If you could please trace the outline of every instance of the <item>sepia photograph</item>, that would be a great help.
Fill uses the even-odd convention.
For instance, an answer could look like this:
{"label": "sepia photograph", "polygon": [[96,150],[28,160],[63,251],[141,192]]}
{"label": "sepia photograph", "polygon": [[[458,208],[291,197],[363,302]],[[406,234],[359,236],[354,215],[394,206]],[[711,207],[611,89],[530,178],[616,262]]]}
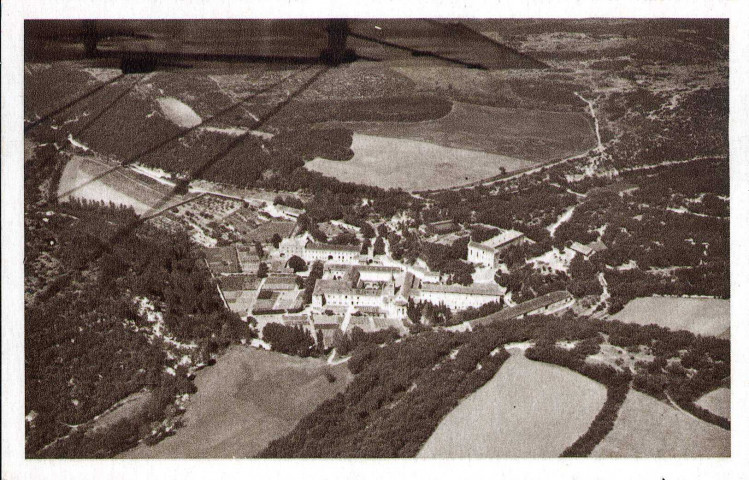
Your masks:
{"label": "sepia photograph", "polygon": [[502,18],[498,16],[330,17],[322,9],[314,18],[23,18],[21,49],[23,134],[19,158],[2,157],[22,169],[22,257],[17,259],[23,307],[9,320],[16,324],[22,418],[13,418],[20,455],[34,466],[53,460],[110,459],[125,467],[134,460],[239,459],[248,472],[271,459],[560,459],[580,456],[591,469],[602,459],[732,458],[739,443],[732,443],[732,320],[731,251],[733,166],[729,144],[729,75],[735,19],[699,17]]}

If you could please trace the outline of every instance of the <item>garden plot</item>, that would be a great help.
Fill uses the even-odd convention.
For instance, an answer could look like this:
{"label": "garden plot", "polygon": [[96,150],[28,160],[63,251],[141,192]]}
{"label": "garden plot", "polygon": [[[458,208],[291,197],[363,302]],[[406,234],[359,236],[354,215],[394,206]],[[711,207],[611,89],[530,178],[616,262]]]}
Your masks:
{"label": "garden plot", "polygon": [[418,456],[443,458],[472,457],[557,457],[580,436],[587,431],[590,424],[603,405],[606,398],[606,390],[604,386],[581,375],[565,368],[529,360],[519,353],[514,353],[504,364],[492,380],[465,399],[445,417],[423,447]]}
{"label": "garden plot", "polygon": [[687,413],[672,407],[640,392],[630,390],[620,410],[613,429],[593,451],[591,456],[596,457],[721,457],[730,456],[730,444],[731,432],[698,419]]}

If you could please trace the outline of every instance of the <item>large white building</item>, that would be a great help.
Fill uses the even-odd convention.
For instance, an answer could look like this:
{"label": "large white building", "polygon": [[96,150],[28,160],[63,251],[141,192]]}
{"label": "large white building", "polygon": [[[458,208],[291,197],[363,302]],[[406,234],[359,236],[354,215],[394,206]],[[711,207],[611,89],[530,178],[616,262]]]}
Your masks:
{"label": "large white building", "polygon": [[287,258],[294,256],[304,257],[305,244],[309,242],[305,236],[301,237],[283,238],[279,244],[279,250],[281,258]]}
{"label": "large white building", "polygon": [[340,263],[352,265],[358,264],[361,247],[354,245],[339,245],[310,242],[304,247],[303,258],[308,263],[316,261]]}
{"label": "large white building", "polygon": [[515,230],[503,230],[500,234],[483,242],[469,242],[468,247],[467,260],[472,263],[484,265],[493,268],[497,268],[500,262],[499,257],[501,251],[510,246],[519,244],[528,241],[523,233]]}
{"label": "large white building", "polygon": [[449,285],[429,283],[423,283],[420,289],[415,290],[413,296],[415,301],[428,301],[436,305],[443,304],[454,311],[461,310],[471,307],[477,308],[485,304],[496,301],[502,300],[503,289],[499,285],[493,284],[476,284],[469,286],[465,286],[453,284]]}
{"label": "large white building", "polygon": [[384,281],[364,281],[356,267],[350,269],[342,279],[321,279],[316,282],[312,297],[312,309],[319,312],[332,308],[334,310],[341,307],[359,309],[368,313],[375,311],[381,312],[383,316],[399,319],[405,319],[407,302],[403,295],[396,295],[396,286],[394,280]]}

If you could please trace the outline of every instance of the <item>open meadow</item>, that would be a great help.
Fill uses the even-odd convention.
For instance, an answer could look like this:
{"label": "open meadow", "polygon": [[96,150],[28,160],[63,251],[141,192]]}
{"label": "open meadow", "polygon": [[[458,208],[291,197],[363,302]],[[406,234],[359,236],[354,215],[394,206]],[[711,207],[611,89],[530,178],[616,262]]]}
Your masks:
{"label": "open meadow", "polygon": [[698,419],[687,413],[634,390],[630,390],[620,410],[613,429],[593,451],[591,456],[596,457],[719,457],[730,456],[730,444],[731,432]]}
{"label": "open meadow", "polygon": [[[215,458],[252,457],[271,441],[288,433],[300,419],[309,413],[323,401],[344,390],[353,377],[345,364],[330,367],[321,359],[294,357],[244,346],[234,346],[218,359],[217,363],[198,372],[195,382],[198,391],[187,401],[184,419],[185,426],[177,430],[176,434],[153,446],[140,445],[122,454],[120,458]],[[328,371],[336,377],[331,383],[326,377]]]}
{"label": "open meadow", "polygon": [[354,182],[386,188],[401,188],[407,191],[443,188],[469,183],[499,174],[502,167],[508,172],[533,166],[532,162],[479,151],[446,147],[427,142],[367,135],[354,134],[352,146],[354,157],[347,161],[334,161],[318,158],[306,164],[306,168],[334,177],[345,182]]}
{"label": "open meadow", "polygon": [[644,298],[638,298],[627,303],[623,310],[611,318],[626,323],[636,323],[641,325],[654,324],[674,330],[687,330],[695,334],[703,335],[718,336],[727,331],[730,326],[730,300],[716,299],[656,297],[648,297]]}
{"label": "open meadow", "polygon": [[417,455],[425,458],[497,457],[557,457],[581,435],[586,432],[591,422],[603,405],[606,398],[606,387],[566,368],[528,360],[521,353],[510,356],[492,380],[465,399],[445,417]]}

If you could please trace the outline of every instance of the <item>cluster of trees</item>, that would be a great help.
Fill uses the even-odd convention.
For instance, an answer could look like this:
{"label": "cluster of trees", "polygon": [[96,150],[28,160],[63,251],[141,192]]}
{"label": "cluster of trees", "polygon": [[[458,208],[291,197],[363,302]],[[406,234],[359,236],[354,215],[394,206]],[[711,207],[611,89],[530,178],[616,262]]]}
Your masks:
{"label": "cluster of trees", "polygon": [[324,267],[322,261],[315,261],[312,265],[310,272],[305,281],[304,286],[304,304],[310,304],[312,301],[312,297],[317,280],[322,279],[324,272]]}
{"label": "cluster of trees", "polygon": [[[272,442],[260,453],[259,457],[413,457],[444,416],[457,405],[460,400],[480,387],[492,378],[509,355],[502,348],[492,356],[494,350],[504,342],[499,334],[477,335],[443,332],[425,332],[379,348],[366,344],[355,351],[355,358],[361,357],[354,368],[358,373],[345,392],[325,402],[303,420],[286,436]],[[454,359],[447,358],[454,349],[459,349]]]}
{"label": "cluster of trees", "polygon": [[467,255],[467,246],[470,240],[467,236],[456,241],[450,246],[435,243],[423,242],[419,255],[426,262],[428,267],[432,270],[441,272],[448,275],[448,283],[455,283],[463,285],[471,285],[473,282],[472,274],[476,271],[474,265],[466,261]]}
{"label": "cluster of trees", "polygon": [[[343,333],[337,334],[333,345],[339,355],[347,355],[362,345],[378,346],[389,343],[400,338],[400,334],[395,328],[391,327],[387,329],[370,332],[364,332],[359,326],[352,328],[350,333]],[[351,369],[351,364],[348,365]]]}
{"label": "cluster of trees", "polygon": [[447,325],[451,324],[452,316],[452,312],[448,307],[441,303],[436,305],[426,300],[422,301],[416,302],[410,297],[407,306],[407,316],[413,323],[431,325]]}
{"label": "cluster of trees", "polygon": [[319,352],[315,349],[316,342],[309,331],[300,326],[287,326],[277,323],[272,322],[267,324],[262,331],[263,339],[271,345],[272,350],[291,355],[306,357]]}

